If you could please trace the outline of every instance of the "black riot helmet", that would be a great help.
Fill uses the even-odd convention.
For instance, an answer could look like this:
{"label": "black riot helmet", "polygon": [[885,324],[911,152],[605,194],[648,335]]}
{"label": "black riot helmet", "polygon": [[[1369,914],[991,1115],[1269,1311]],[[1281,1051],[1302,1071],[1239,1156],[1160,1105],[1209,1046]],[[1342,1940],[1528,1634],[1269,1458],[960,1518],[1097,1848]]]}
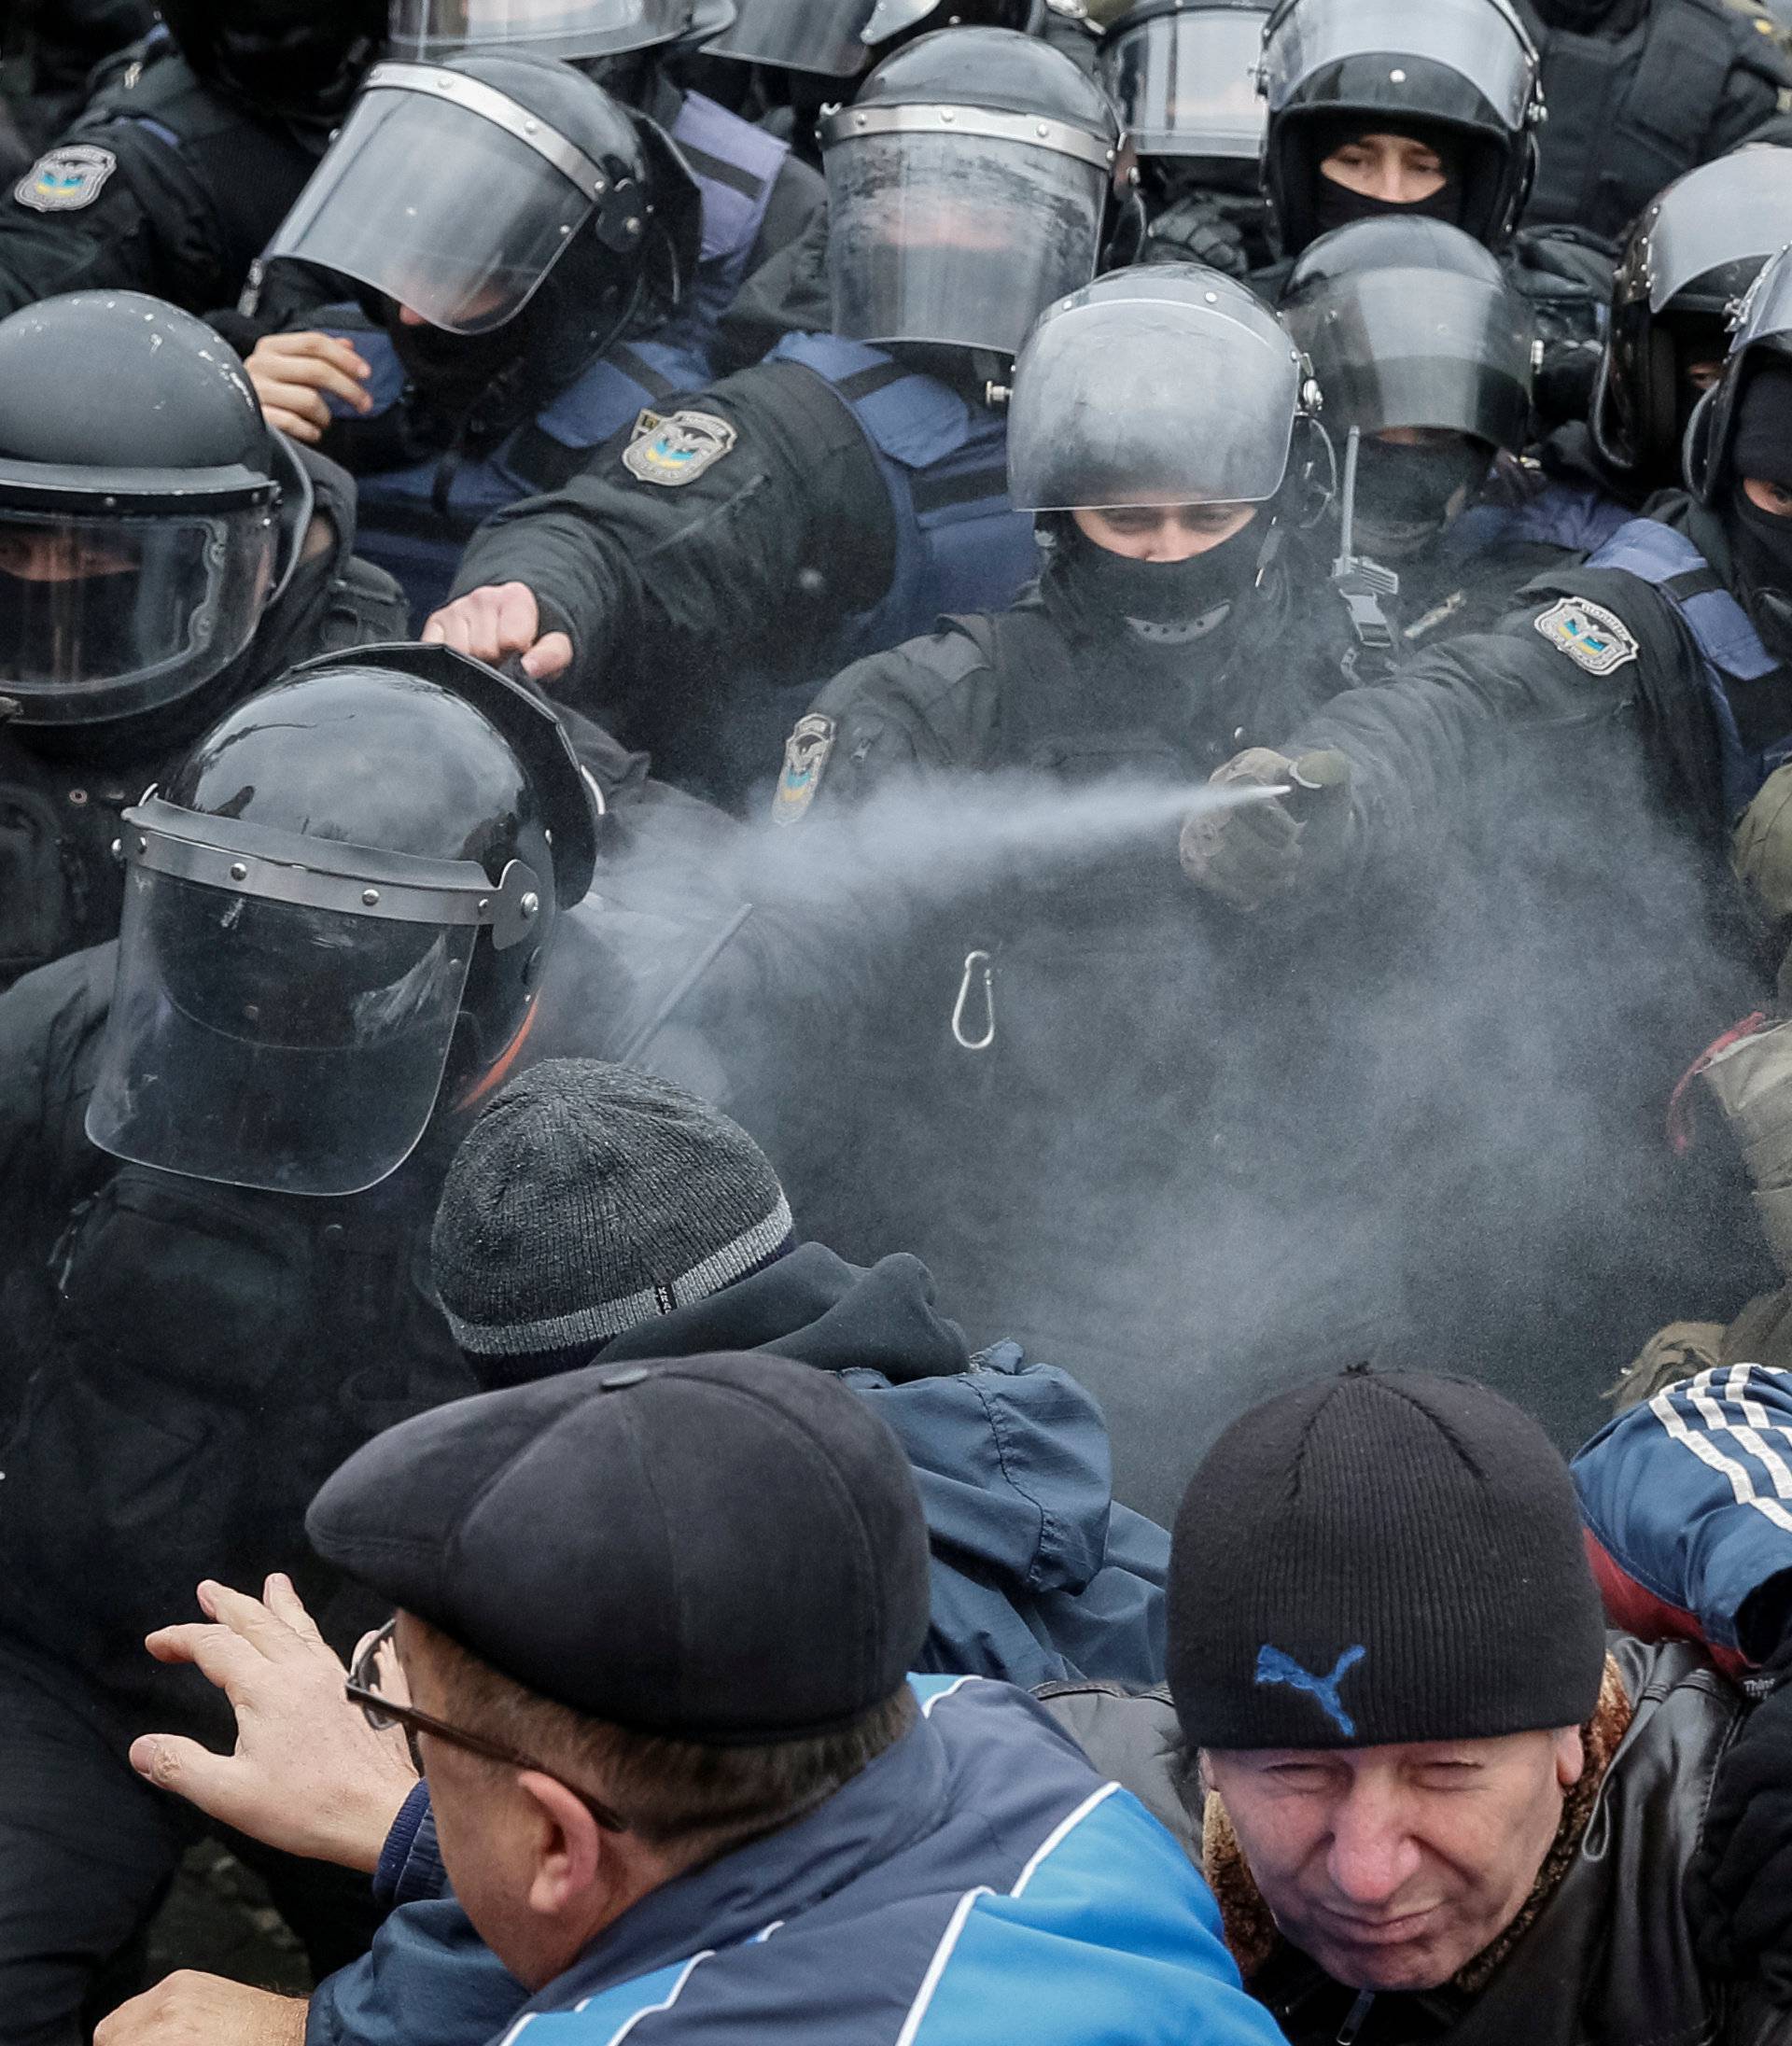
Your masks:
{"label": "black riot helmet", "polygon": [[1041,316],[1015,363],[1007,440],[1010,498],[1016,509],[1043,512],[1190,502],[1264,503],[1278,497],[1288,479],[1297,429],[1312,421],[1313,395],[1300,351],[1269,310],[1244,285],[1203,265],[1147,264],[1111,273],[1051,305]]}
{"label": "black riot helmet", "polygon": [[986,26],[1037,34],[1043,16],[1043,0],[740,0],[734,24],[704,45],[704,54],[776,72],[836,82],[849,80],[919,35],[946,27]]}
{"label": "black riot helmet", "polygon": [[1543,118],[1538,53],[1509,0],[1280,0],[1266,27],[1261,80],[1268,106],[1262,178],[1287,253],[1297,253],[1318,231],[1313,203],[1321,168],[1345,119],[1379,131],[1454,144],[1463,153],[1461,227],[1491,248],[1504,245],[1517,222],[1536,168],[1535,126]]}
{"label": "black riot helmet", "polygon": [[257,112],[325,130],[334,124],[350,103],[368,67],[380,53],[385,32],[385,0],[159,0],[158,9],[193,71],[217,91]]}
{"label": "black riot helmet", "polygon": [[1309,358],[1323,399],[1328,432],[1345,443],[1343,526],[1379,563],[1401,561],[1424,552],[1485,478],[1496,452],[1520,450],[1529,437],[1532,382],[1539,354],[1533,315],[1494,255],[1462,231],[1438,221],[1392,217],[1354,223],[1320,237],[1297,258],[1280,303],[1283,323]]}
{"label": "black riot helmet", "polygon": [[247,649],[262,613],[296,564],[309,509],[309,483],[292,454],[267,426],[239,358],[209,327],[187,313],[140,293],[94,291],[48,299],[0,320],[0,715],[22,725],[95,724],[154,711],[186,697],[219,675]]}
{"label": "black riot helmet", "polygon": [[1635,223],[1623,252],[1615,285],[1611,325],[1595,387],[1589,424],[1601,453],[1614,468],[1662,487],[1675,482],[1680,450],[1698,393],[1687,379],[1690,365],[1725,358],[1729,321],[1770,257],[1792,241],[1792,150],[1762,144],[1745,147],[1685,173],[1661,191]]}
{"label": "black riot helmet", "polygon": [[937,343],[1013,356],[1043,305],[1091,281],[1099,258],[1121,138],[1117,119],[1100,88],[1061,51],[1011,30],[967,27],[925,35],[876,65],[851,105],[827,117],[820,130],[829,194],[828,261],[835,332],[852,340]]}
{"label": "black riot helmet", "polygon": [[1462,231],[1431,219],[1386,217],[1338,228],[1309,245],[1292,269],[1279,306],[1283,323],[1309,358],[1324,400],[1326,427],[1336,436],[1354,428],[1365,436],[1398,427],[1464,434],[1494,449],[1519,450],[1528,438],[1535,331],[1529,302],[1510,284],[1497,258]]}
{"label": "black riot helmet", "polygon": [[1111,93],[1132,147],[1141,159],[1174,158],[1211,166],[1219,174],[1232,164],[1256,163],[1260,154],[1267,109],[1257,89],[1257,68],[1269,0],[1137,0],[1101,36],[1098,72]]}
{"label": "black riot helmet", "polygon": [[[565,385],[631,324],[657,324],[677,305],[694,270],[701,243],[701,195],[687,164],[665,133],[567,63],[514,50],[472,50],[435,64],[387,63],[375,67],[347,122],[270,244],[264,264],[289,259],[349,276],[387,303],[395,343],[423,384],[432,371],[475,392],[515,364],[526,394],[537,399]],[[410,309],[433,335],[398,319],[398,308]]]}
{"label": "black riot helmet", "polygon": [[390,0],[388,54],[400,60],[432,63],[469,48],[501,49],[582,63],[678,45],[695,46],[726,28],[735,17],[733,0]]}
{"label": "black riot helmet", "polygon": [[1722,373],[1715,386],[1700,400],[1688,428],[1685,453],[1686,483],[1693,494],[1706,505],[1719,506],[1736,482],[1735,446],[1742,405],[1752,379],[1763,367],[1792,368],[1792,247],[1783,248],[1760,271],[1738,311]]}
{"label": "black riot helmet", "polygon": [[598,805],[557,718],[525,687],[445,647],[369,647],[307,663],[221,719],[165,782],[124,815],[125,900],[117,981],[86,1128],[98,1146],[125,1159],[227,1184],[318,1196],[360,1192],[392,1173],[417,1144],[440,1100],[464,1100],[506,1066],[529,1018],[560,916],[584,897],[595,873]]}

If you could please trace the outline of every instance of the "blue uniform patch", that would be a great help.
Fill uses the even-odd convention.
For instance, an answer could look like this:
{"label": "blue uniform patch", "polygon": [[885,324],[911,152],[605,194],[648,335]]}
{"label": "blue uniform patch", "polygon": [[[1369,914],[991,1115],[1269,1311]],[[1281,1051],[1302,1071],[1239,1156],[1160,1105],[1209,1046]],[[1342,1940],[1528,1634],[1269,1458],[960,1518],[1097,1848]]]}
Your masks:
{"label": "blue uniform patch", "polygon": [[118,159],[111,151],[90,145],[70,145],[48,152],[14,188],[15,202],[30,209],[45,214],[83,209],[95,200],[117,167]]}
{"label": "blue uniform patch", "polygon": [[637,419],[633,437],[623,454],[624,467],[639,481],[665,486],[679,486],[694,481],[732,450],[737,438],[735,427],[714,414],[684,410],[666,416],[644,410]]}
{"label": "blue uniform patch", "polygon": [[778,826],[797,823],[810,806],[835,740],[836,727],[833,719],[812,712],[800,719],[787,741],[783,766],[773,804],[772,821]]}
{"label": "blue uniform patch", "polygon": [[1582,598],[1562,598],[1533,620],[1534,628],[1589,673],[1603,678],[1638,657],[1638,644],[1620,619],[1604,608]]}

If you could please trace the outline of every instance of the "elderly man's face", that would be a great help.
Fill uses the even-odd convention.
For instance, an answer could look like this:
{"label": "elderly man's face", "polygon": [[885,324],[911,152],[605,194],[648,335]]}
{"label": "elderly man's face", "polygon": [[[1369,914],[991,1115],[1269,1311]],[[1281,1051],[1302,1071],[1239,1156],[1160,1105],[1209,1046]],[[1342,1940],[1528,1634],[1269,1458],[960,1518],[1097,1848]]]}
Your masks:
{"label": "elderly man's face", "polygon": [[1204,1759],[1210,1781],[1225,1805],[1251,1871],[1282,1934],[1340,1983],[1359,1989],[1412,1990],[1439,1986],[1493,1941],[1522,1908],[1560,1825],[1564,1793],[1580,1776],[1584,1757],[1577,1729],[1460,1742],[1330,1750],[1212,1750]]}

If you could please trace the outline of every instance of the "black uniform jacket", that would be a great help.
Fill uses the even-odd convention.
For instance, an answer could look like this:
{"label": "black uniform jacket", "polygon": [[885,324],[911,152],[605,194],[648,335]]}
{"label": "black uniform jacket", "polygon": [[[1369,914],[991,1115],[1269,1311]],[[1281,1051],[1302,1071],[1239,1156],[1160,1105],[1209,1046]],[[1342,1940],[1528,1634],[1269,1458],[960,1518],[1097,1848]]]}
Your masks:
{"label": "black uniform jacket", "polygon": [[0,195],[0,317],[52,295],[87,288],[143,290],[200,315],[234,304],[253,264],[316,166],[324,144],[227,100],[200,80],[165,35],[147,39],[66,132]]}

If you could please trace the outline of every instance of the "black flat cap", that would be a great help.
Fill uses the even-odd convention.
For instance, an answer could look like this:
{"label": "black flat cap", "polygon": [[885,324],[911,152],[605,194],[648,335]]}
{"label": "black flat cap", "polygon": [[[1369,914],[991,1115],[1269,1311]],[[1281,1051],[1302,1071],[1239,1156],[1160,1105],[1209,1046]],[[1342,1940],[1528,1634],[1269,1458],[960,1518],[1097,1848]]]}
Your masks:
{"label": "black flat cap", "polygon": [[888,1426],[833,1374],[759,1353],[603,1366],[453,1403],[403,1422],[363,1447],[328,1480],[310,1507],[306,1527],[318,1555],[438,1629],[518,1684],[586,1716],[631,1730],[716,1745],[764,1745],[840,1728],[894,1693],[918,1656],[930,1619],[927,1526],[908,1460]]}

